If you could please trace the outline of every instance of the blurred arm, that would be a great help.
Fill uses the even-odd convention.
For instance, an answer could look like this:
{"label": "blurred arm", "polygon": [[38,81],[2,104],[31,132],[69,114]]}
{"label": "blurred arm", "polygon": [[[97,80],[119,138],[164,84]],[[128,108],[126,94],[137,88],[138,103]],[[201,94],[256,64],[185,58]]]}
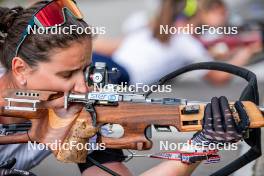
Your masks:
{"label": "blurred arm", "polygon": [[[245,66],[253,56],[255,54],[261,51],[262,46],[257,43],[251,45],[243,47],[234,55],[232,59],[227,62],[227,63],[238,66]],[[205,76],[204,78],[214,85],[222,85],[228,82],[232,77],[233,76],[229,74],[224,72],[214,71],[209,71]]]}
{"label": "blurred arm", "polygon": [[167,161],[163,162],[160,164],[141,174],[141,176],[153,176],[151,175],[160,176],[165,176],[163,175],[170,176],[188,176],[192,174],[192,173],[196,168],[199,164],[195,164],[189,165],[181,163],[183,162],[178,161],[174,161],[170,160],[171,161]]}

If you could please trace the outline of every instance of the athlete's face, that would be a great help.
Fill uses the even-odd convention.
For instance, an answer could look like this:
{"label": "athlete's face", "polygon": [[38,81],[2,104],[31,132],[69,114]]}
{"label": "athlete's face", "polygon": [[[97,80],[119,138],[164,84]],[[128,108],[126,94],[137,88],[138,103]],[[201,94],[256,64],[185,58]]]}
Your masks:
{"label": "athlete's face", "polygon": [[213,7],[215,8],[208,10],[210,11],[203,12],[201,13],[202,23],[202,24],[206,24],[210,26],[214,26],[216,27],[221,26],[225,26],[227,22],[228,14],[228,12],[226,8],[221,6],[217,6],[219,7]]}
{"label": "athlete's face", "polygon": [[83,93],[87,92],[87,88],[83,74],[83,70],[90,64],[91,60],[92,45],[90,39],[84,39],[78,42],[74,42],[67,48],[60,49],[56,49],[52,50],[48,62],[40,62],[36,68],[29,68],[29,70],[25,72],[24,78],[27,82],[25,88],[34,90],[44,90],[64,92],[68,92],[70,91],[78,93]]}

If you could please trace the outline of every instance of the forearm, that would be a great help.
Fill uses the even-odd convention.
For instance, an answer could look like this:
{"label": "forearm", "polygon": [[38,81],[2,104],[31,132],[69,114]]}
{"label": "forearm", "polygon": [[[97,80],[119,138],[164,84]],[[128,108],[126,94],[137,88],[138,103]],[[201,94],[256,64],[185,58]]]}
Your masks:
{"label": "forearm", "polygon": [[171,161],[165,161],[158,165],[141,174],[141,176],[153,176],[151,175],[160,176],[165,176],[163,175],[170,176],[187,176],[192,174],[192,173],[200,163],[189,165],[181,163],[183,162],[178,161],[174,161],[170,160]]}
{"label": "forearm", "polygon": [[[216,71],[210,71],[205,75],[205,79],[212,83],[212,84],[217,85],[222,85],[228,82],[232,77],[230,74],[224,72]],[[246,65],[251,57],[252,57],[253,53],[247,48],[245,48],[233,56],[233,58],[226,63],[234,65],[238,66],[242,66]]]}
{"label": "forearm", "polygon": [[249,49],[249,48],[245,47],[241,49],[241,51],[235,54],[229,62],[228,60],[228,63],[234,65],[239,66],[243,66],[247,64],[254,53]]}
{"label": "forearm", "polygon": [[204,77],[204,79],[208,81],[212,84],[216,86],[220,86],[225,84],[233,77],[229,74],[224,72],[216,71],[209,71]]}

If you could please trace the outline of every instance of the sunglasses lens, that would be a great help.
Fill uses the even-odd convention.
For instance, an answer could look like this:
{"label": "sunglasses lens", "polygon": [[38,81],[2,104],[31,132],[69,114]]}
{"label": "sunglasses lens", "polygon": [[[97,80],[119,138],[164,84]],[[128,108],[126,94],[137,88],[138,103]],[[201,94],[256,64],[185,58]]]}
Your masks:
{"label": "sunglasses lens", "polygon": [[62,7],[66,7],[72,14],[73,15],[78,19],[83,19],[83,16],[80,10],[75,3],[71,0],[59,0],[59,4],[60,3]]}
{"label": "sunglasses lens", "polygon": [[62,9],[60,5],[55,1],[53,1],[53,2],[49,4],[38,12],[35,16],[40,24],[44,27],[49,27],[61,24],[65,23],[64,22],[64,17]]}
{"label": "sunglasses lens", "polygon": [[82,13],[80,11],[76,5],[72,0],[55,0],[49,4],[39,11],[35,16],[35,17],[40,24],[44,27],[49,27],[62,24],[64,23],[64,15],[63,10],[66,8],[68,11],[69,12],[78,19],[82,19],[83,17]]}

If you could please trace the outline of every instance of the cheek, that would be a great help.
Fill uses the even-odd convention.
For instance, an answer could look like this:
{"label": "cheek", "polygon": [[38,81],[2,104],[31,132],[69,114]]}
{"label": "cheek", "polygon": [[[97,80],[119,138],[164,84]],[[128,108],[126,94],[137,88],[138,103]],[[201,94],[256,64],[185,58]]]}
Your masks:
{"label": "cheek", "polygon": [[54,75],[47,73],[43,74],[39,73],[33,73],[27,81],[27,89],[43,90],[56,91],[65,92],[70,91],[73,87],[73,83],[72,83],[69,81],[65,81],[65,80],[60,78],[55,75]]}

